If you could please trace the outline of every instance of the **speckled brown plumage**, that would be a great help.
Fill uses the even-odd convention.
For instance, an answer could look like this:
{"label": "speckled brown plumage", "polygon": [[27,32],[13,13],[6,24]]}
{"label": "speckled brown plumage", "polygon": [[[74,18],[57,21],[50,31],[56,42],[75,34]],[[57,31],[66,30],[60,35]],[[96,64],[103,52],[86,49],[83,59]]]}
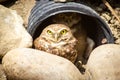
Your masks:
{"label": "speckled brown plumage", "polygon": [[70,29],[70,28],[65,25],[61,24],[52,24],[48,26],[42,31],[42,32],[39,37],[35,39],[34,44],[35,48],[40,50],[45,51],[49,53],[55,54],[56,55],[61,56],[68,59],[72,62],[74,63],[77,57],[77,52],[76,48],[77,42],[76,38],[74,37]]}
{"label": "speckled brown plumage", "polygon": [[70,13],[61,13],[53,16],[52,19],[53,23],[58,23],[66,25],[70,27],[72,33],[77,40],[78,42],[76,46],[76,49],[78,53],[76,54],[78,54],[77,61],[80,61],[78,60],[83,61],[83,55],[87,52],[85,52],[87,48],[87,43],[88,45],[87,40],[87,34],[84,28],[83,27],[81,22],[82,18],[80,14],[76,13],[68,12]]}

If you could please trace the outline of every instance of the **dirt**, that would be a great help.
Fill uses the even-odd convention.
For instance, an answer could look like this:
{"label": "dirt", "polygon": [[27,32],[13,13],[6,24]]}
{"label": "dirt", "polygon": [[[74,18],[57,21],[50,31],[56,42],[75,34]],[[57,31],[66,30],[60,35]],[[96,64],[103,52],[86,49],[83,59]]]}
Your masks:
{"label": "dirt", "polygon": [[[101,3],[97,5],[93,5],[94,10],[96,10],[104,21],[109,25],[109,27],[111,30],[115,40],[115,44],[120,44],[120,23],[117,19],[107,7],[101,2]],[[119,18],[120,20],[120,4],[119,6],[120,2],[117,2],[117,0],[114,0],[114,4],[113,2],[109,2],[108,0],[109,3],[112,7]]]}
{"label": "dirt", "polygon": [[[108,8],[104,5],[102,1],[91,0],[85,1],[87,0],[81,0],[84,2],[88,5],[90,5],[93,9],[97,11],[100,16],[102,17],[105,22],[107,22],[113,34],[115,40],[115,44],[120,44],[120,24],[117,19],[116,19],[114,15],[112,15],[112,14]],[[35,0],[16,0],[18,1],[14,0],[7,0],[9,1],[9,5],[7,1],[5,4],[5,2],[1,4],[5,5],[5,6],[17,11],[18,14],[21,15],[22,19],[23,17],[24,22],[24,26],[27,27],[28,19],[30,12],[30,11],[34,5],[35,4]],[[115,1],[111,0],[108,0],[108,1],[115,11],[119,17],[120,19],[120,5],[119,0],[113,0]]]}

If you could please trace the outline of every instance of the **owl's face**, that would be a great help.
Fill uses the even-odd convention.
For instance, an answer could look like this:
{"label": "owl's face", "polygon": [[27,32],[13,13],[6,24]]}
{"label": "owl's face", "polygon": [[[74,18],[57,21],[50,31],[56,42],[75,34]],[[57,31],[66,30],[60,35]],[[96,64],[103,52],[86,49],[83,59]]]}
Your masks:
{"label": "owl's face", "polygon": [[48,26],[42,31],[42,32],[40,36],[41,37],[47,40],[48,41],[55,43],[64,42],[62,41],[66,42],[64,41],[69,41],[73,36],[71,32],[70,28],[62,24],[53,24]]}
{"label": "owl's face", "polygon": [[45,51],[49,53],[50,53],[64,57],[72,61],[73,63],[76,59],[77,55],[76,44],[77,46],[77,39],[73,36],[71,31],[70,28],[65,25],[61,24],[52,24],[50,25],[43,29],[43,30],[39,37],[35,39],[34,44],[35,48],[40,50]]}

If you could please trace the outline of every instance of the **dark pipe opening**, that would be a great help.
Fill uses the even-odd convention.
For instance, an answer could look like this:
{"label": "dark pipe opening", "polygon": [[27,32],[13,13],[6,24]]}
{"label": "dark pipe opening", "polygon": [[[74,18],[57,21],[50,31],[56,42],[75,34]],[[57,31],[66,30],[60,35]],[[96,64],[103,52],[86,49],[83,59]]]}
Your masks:
{"label": "dark pipe opening", "polygon": [[[96,45],[96,46],[104,44],[105,43],[102,43],[103,38],[104,39],[108,39],[107,38],[105,34],[103,29],[101,28],[104,26],[101,26],[97,19],[94,17],[89,16],[85,15],[80,15],[82,18],[81,22],[82,26],[86,31],[88,36],[89,37],[94,40],[94,41]],[[50,21],[53,21],[51,19],[53,18],[50,18],[55,16],[52,16],[42,21],[41,24],[40,23],[34,32],[33,36],[33,40],[37,38],[45,27],[51,24],[54,24]],[[106,43],[110,43],[108,42],[110,41],[106,42]]]}
{"label": "dark pipe opening", "polygon": [[68,13],[74,12],[80,14],[82,18],[81,22],[83,27],[87,31],[87,35],[95,41],[96,46],[97,46],[107,43],[114,43],[114,39],[112,34],[108,26],[100,17],[94,10],[87,6],[83,4],[79,3],[72,2],[66,3],[56,3],[52,1],[47,0],[45,1],[40,0],[39,2],[38,0],[36,4],[33,8],[31,12],[31,14],[29,18],[28,29],[27,27],[28,32],[32,35],[33,39],[37,38],[40,34],[43,29],[50,24],[52,24],[51,19],[51,17],[55,17],[53,16],[61,13],[65,13],[70,12]]}

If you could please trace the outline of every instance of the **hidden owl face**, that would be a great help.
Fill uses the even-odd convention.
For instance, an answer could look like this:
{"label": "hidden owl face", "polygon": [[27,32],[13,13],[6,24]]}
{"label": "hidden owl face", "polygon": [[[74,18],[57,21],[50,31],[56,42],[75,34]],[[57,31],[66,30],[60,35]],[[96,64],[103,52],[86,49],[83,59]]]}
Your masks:
{"label": "hidden owl face", "polygon": [[52,21],[55,23],[65,24],[66,25],[70,27],[71,27],[75,24],[76,24],[81,20],[81,16],[77,13],[61,13],[59,14],[58,14],[54,16],[53,17]]}
{"label": "hidden owl face", "polygon": [[55,42],[67,41],[71,39],[73,35],[72,34],[70,29],[68,29],[70,28],[62,24],[53,24],[48,26],[43,30],[42,34],[41,32],[41,37],[44,37],[46,40],[50,41]]}

